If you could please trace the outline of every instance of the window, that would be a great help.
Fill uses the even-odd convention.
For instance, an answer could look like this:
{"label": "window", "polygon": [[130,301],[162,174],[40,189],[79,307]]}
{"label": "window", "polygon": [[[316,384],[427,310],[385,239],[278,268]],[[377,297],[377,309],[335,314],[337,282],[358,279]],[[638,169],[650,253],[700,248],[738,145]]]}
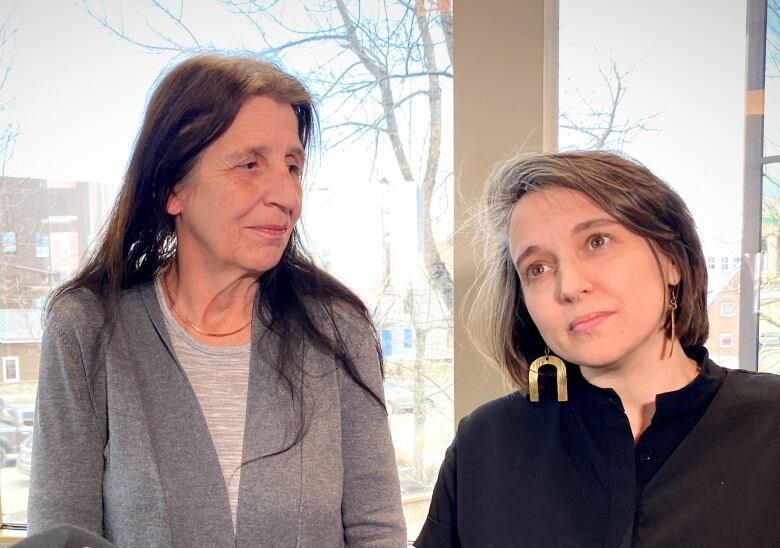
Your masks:
{"label": "window", "polygon": [[[778,327],[780,320],[780,217],[776,208],[780,203],[780,102],[780,0],[768,0],[760,17],[755,17],[754,32],[755,51],[764,53],[751,58],[750,83],[749,90],[757,97],[763,97],[763,102],[758,102],[747,118],[747,167],[757,175],[755,182],[756,193],[760,192],[761,210],[754,213],[756,228],[760,230],[761,246],[761,271],[757,286],[759,310],[757,317],[759,335],[757,357],[759,371],[780,373],[780,361],[776,357],[775,347],[778,340]],[[752,303],[755,294],[751,292],[754,283],[747,287],[745,306]],[[762,20],[765,14],[765,25]]]}
{"label": "window", "polygon": [[63,280],[69,277],[77,271],[81,257],[80,241],[85,235],[75,231],[52,231],[49,236],[51,245],[51,269],[55,272],[59,273],[59,279]]}
{"label": "window", "polygon": [[[424,420],[409,421],[410,414],[394,413],[390,418],[405,505],[419,507],[430,494],[453,430],[452,381],[452,234],[453,230],[452,105],[452,60],[447,41],[451,29],[450,2],[425,0],[410,10],[401,3],[386,3],[386,10],[371,3],[345,2],[352,17],[362,17],[358,32],[362,48],[376,48],[363,58],[347,40],[338,41],[323,30],[346,17],[331,3],[312,10],[306,2],[259,0],[256,10],[238,11],[221,2],[182,1],[173,12],[159,2],[139,6],[128,20],[126,7],[90,0],[41,11],[23,3],[0,4],[0,22],[8,20],[4,35],[18,44],[12,64],[0,51],[0,74],[10,69],[0,92],[0,130],[18,128],[25,138],[0,145],[0,220],[12,219],[2,245],[6,254],[18,254],[19,286],[24,290],[26,307],[37,307],[48,292],[77,270],[115,199],[148,92],[162,70],[201,47],[265,55],[302,78],[318,98],[323,153],[316,156],[304,196],[303,222],[314,255],[322,257],[327,270],[353,288],[372,310],[385,352],[387,381],[412,388],[410,405],[423,410]],[[22,489],[10,491],[0,490],[4,522],[26,523]],[[14,398],[33,406],[36,382],[23,382],[14,387]],[[361,59],[380,61],[391,78],[375,78]],[[410,511],[409,536],[415,537],[425,517]],[[39,42],[44,35],[59,45],[49,50],[21,45]],[[287,24],[286,9],[296,10],[295,30]],[[417,13],[426,16],[427,32],[421,31]],[[440,144],[432,143],[431,128],[440,133]],[[1,283],[17,273],[0,270]],[[41,117],[39,112],[58,112],[56,119]],[[390,133],[402,136],[397,143],[390,142]],[[38,70],[24,73],[23,66],[35,66]],[[65,93],[50,94],[52,85]],[[86,158],[85,150],[101,151]],[[388,131],[390,118],[397,124]]]}
{"label": "window", "polygon": [[[742,211],[746,152],[744,136],[747,57],[746,28],[748,1],[719,2],[717,11],[704,1],[678,3],[668,0],[649,3],[612,0],[585,3],[574,0],[559,0],[559,149],[587,148],[619,151],[638,159],[674,187],[687,203],[696,223],[704,248],[709,277],[708,295],[711,336],[707,345],[715,362],[742,367],[755,367],[755,361],[734,358],[735,350],[745,350],[738,340],[742,333],[737,315],[721,320],[720,301],[740,302],[745,282],[740,280],[739,259],[744,256],[752,271],[761,270],[761,263],[753,258],[753,250],[743,249],[743,226],[748,213]],[[731,333],[730,352],[719,355],[721,333]],[[770,241],[767,260],[769,273],[779,258]],[[742,310],[753,310],[753,301],[741,302]],[[776,102],[766,110],[779,111]],[[730,322],[728,326],[717,327],[723,320]],[[760,211],[748,214],[758,219]],[[701,25],[705,13],[708,25]],[[777,6],[778,0],[770,0],[770,5]]]}
{"label": "window", "polygon": [[2,248],[4,254],[14,255],[17,253],[17,249],[16,232],[12,231],[3,231],[2,234]]}
{"label": "window", "polygon": [[720,306],[720,317],[729,317],[734,315],[735,311],[734,302],[722,302]]}
{"label": "window", "polygon": [[45,258],[50,256],[50,252],[49,235],[45,233],[37,233],[35,237],[36,251],[36,257],[41,258]]}
{"label": "window", "polygon": [[720,333],[720,339],[719,348],[733,348],[733,337],[732,333]]}
{"label": "window", "polygon": [[20,379],[20,366],[18,357],[2,357],[3,371],[3,382],[18,382]]}

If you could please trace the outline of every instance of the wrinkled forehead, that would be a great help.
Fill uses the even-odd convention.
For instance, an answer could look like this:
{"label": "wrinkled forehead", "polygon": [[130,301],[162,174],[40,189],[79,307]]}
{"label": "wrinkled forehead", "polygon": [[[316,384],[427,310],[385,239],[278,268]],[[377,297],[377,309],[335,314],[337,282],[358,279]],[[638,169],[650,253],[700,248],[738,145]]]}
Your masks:
{"label": "wrinkled forehead", "polygon": [[531,235],[538,232],[548,232],[556,230],[564,230],[568,231],[578,224],[594,218],[609,219],[615,222],[620,222],[584,192],[557,186],[550,186],[542,189],[535,189],[525,193],[513,204],[509,217],[509,235],[516,237]]}

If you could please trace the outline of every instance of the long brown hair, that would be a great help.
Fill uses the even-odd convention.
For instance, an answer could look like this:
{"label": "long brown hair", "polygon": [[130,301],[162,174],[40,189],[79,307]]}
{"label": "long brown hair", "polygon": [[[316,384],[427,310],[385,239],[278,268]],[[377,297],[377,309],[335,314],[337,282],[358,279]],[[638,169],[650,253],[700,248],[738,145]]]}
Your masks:
{"label": "long brown hair", "polygon": [[[481,202],[477,220],[483,252],[475,295],[475,306],[471,312],[469,329],[480,351],[509,376],[512,382],[523,392],[527,389],[529,363],[544,354],[545,344],[525,305],[519,279],[508,249],[510,216],[514,205],[526,194],[554,186],[576,191],[585,195],[629,230],[649,241],[653,250],[670,258],[680,271],[681,278],[677,288],[676,335],[683,346],[704,344],[709,328],[706,306],[707,284],[706,264],[693,218],[681,197],[667,184],[638,162],[612,153],[582,151],[553,154],[518,155],[498,166],[489,177]],[[664,327],[667,337],[671,337],[671,317],[667,315]]]}
{"label": "long brown hair", "polygon": [[[164,76],[151,97],[118,198],[95,251],[76,275],[53,293],[48,306],[75,289],[86,288],[95,293],[103,303],[108,323],[114,317],[120,292],[141,283],[148,282],[169,265],[177,251],[173,218],[164,209],[171,190],[193,170],[202,151],[226,131],[247,99],[256,96],[265,96],[292,106],[297,118],[299,137],[304,149],[310,149],[316,135],[317,118],[311,95],[302,83],[273,65],[253,58],[204,54],[183,61]],[[280,354],[273,364],[295,399],[302,404],[301,336],[327,355],[335,356],[337,362],[355,382],[383,407],[380,396],[363,381],[339,331],[337,315],[345,311],[372,326],[370,314],[358,297],[335,278],[318,268],[302,244],[298,229],[294,227],[288,244],[278,265],[261,276],[261,308],[269,313],[261,316],[269,329],[278,334],[281,342]],[[381,362],[381,351],[375,331],[371,327],[375,347]],[[304,428],[302,420],[298,433],[290,447],[302,439]]]}

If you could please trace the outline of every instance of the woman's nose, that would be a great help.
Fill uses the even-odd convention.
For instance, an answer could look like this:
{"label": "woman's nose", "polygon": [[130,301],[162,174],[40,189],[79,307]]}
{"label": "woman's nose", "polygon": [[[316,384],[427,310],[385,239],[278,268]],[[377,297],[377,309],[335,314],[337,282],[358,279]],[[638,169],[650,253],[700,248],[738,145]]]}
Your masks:
{"label": "woman's nose", "polygon": [[299,177],[295,174],[290,172],[290,168],[285,161],[284,165],[277,166],[273,169],[268,191],[267,200],[269,204],[274,205],[288,212],[296,211],[300,209],[301,201],[301,186]]}
{"label": "woman's nose", "polygon": [[571,260],[559,263],[558,268],[559,299],[563,302],[573,303],[579,301],[583,294],[589,293],[592,288],[587,270],[577,260]]}

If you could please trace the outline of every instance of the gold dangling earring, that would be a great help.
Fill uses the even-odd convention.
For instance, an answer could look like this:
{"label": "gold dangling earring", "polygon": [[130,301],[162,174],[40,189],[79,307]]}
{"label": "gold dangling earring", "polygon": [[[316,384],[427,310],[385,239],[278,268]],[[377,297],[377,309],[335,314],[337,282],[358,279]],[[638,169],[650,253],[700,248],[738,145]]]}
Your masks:
{"label": "gold dangling earring", "polygon": [[671,294],[670,299],[669,306],[671,325],[671,333],[670,350],[669,357],[672,357],[676,336],[675,319],[676,311],[678,307],[676,294],[677,290],[677,286],[673,285],[670,292]]}
{"label": "gold dangling earring", "polygon": [[565,363],[558,357],[550,354],[549,348],[545,347],[545,355],[535,360],[530,364],[529,371],[529,397],[531,402],[539,402],[539,386],[538,379],[539,369],[545,365],[553,365],[556,369],[557,401],[568,401],[567,378]]}

